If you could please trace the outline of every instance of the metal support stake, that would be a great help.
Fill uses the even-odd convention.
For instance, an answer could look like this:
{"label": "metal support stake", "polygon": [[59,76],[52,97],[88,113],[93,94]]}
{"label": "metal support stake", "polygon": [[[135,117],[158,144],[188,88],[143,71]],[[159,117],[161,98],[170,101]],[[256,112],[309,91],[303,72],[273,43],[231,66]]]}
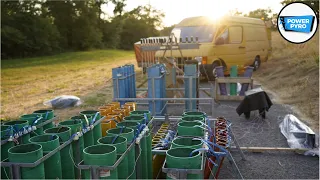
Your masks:
{"label": "metal support stake", "polygon": [[237,172],[234,172],[238,174],[238,178],[240,179],[244,179],[235,161],[233,157],[230,152],[229,152],[227,156],[228,159],[230,164],[232,165],[234,171],[235,171]]}
{"label": "metal support stake", "polygon": [[92,167],[90,169],[91,178],[94,179],[99,179],[100,177],[99,172],[101,171],[96,168]]}
{"label": "metal support stake", "polygon": [[11,168],[11,174],[14,176],[11,178],[16,179],[21,179],[21,175],[20,170],[21,170],[19,165],[12,165]]}
{"label": "metal support stake", "polygon": [[[155,97],[155,85],[154,78],[152,78],[152,95],[154,99]],[[155,116],[156,115],[155,112],[155,108],[156,108],[155,104],[155,100],[152,101],[153,105],[152,115]]]}
{"label": "metal support stake", "polygon": [[239,150],[240,154],[242,158],[242,160],[246,160],[245,156],[244,155],[242,150],[241,150],[238,142],[232,131],[232,128],[231,127],[229,128],[231,137],[234,139],[234,142],[236,146],[237,150]]}
{"label": "metal support stake", "polygon": [[211,87],[210,89],[211,93],[211,99],[212,97],[211,102],[211,116],[214,117],[214,104],[215,106],[214,101],[214,88],[212,83],[210,83]]}
{"label": "metal support stake", "polygon": [[116,90],[117,88],[116,97],[119,98],[120,98],[119,85],[119,80],[120,79],[116,78]]}
{"label": "metal support stake", "polygon": [[[190,76],[188,82],[189,80],[189,98],[192,98],[192,76]],[[190,99],[189,101],[189,111],[193,111],[192,105],[192,101]]]}
{"label": "metal support stake", "polygon": [[[76,140],[78,141],[75,141],[76,145],[76,164],[77,164],[81,161],[80,152],[80,140]],[[78,176],[77,177],[81,178],[81,173],[80,169],[77,168],[77,174]]]}

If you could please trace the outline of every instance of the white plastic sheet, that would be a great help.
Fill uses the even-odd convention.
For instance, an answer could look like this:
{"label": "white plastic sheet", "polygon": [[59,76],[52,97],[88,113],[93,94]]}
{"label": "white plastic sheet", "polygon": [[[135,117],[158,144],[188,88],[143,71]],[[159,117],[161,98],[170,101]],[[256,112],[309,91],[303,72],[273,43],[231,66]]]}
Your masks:
{"label": "white plastic sheet", "polygon": [[309,149],[311,150],[306,152],[305,151],[305,155],[318,155],[319,157],[319,152],[318,148],[319,146],[316,140],[316,136],[314,132],[306,125],[298,119],[298,118],[291,114],[289,114],[284,117],[284,119],[279,126],[282,134],[286,137],[288,144],[290,148]]}
{"label": "white plastic sheet", "polygon": [[241,84],[239,83],[237,83],[237,93],[239,94],[241,90]]}
{"label": "white plastic sheet", "polygon": [[49,106],[55,109],[61,109],[71,107],[78,106],[82,104],[82,103],[79,97],[70,95],[64,95],[56,97],[55,98],[48,101],[45,101],[43,104],[47,106]]}

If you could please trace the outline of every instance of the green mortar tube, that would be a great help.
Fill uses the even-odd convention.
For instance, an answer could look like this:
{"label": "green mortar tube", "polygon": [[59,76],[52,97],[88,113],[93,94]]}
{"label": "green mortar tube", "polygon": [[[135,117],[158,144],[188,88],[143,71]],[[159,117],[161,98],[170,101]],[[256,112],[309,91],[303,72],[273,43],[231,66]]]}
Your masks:
{"label": "green mortar tube", "polygon": [[[119,136],[107,136],[100,138],[98,141],[99,144],[104,144],[111,145],[116,147],[117,157],[118,160],[125,151],[126,151],[127,147],[127,140],[125,137]],[[118,174],[118,178],[121,179],[127,179],[129,174],[128,155],[128,153],[117,167]]]}
{"label": "green mortar tube", "polygon": [[[97,120],[101,119],[101,115],[100,115],[99,111],[91,110],[86,110],[88,111],[83,111],[79,113],[82,115],[87,115],[85,116],[90,117],[91,121],[96,120],[94,121],[99,121]],[[97,144],[97,140],[102,137],[101,128],[101,123],[98,124],[94,127],[93,132],[94,144]]]}
{"label": "green mortar tube", "polygon": [[[41,115],[35,114],[25,114],[21,116],[20,115],[20,120],[27,120],[29,125],[32,126],[36,126],[42,123],[43,122],[42,117],[40,120]],[[41,128],[37,128],[34,132],[33,130],[30,134],[31,138],[32,137],[39,135],[42,135],[43,133],[43,127],[39,127]],[[35,119],[36,120],[39,119],[37,123],[35,123]]]}
{"label": "green mortar tube", "polygon": [[[33,163],[40,159],[42,156],[43,158],[43,153],[42,146],[38,144],[35,144],[31,143],[29,144],[24,144],[13,147],[8,150],[8,151],[9,162],[22,163]],[[21,167],[21,178],[24,179],[45,179],[44,163],[40,163],[38,166],[30,168],[25,167]]]}
{"label": "green mortar tube", "polygon": [[[44,162],[45,174],[45,178],[48,179],[61,179],[62,177],[62,171],[61,164],[60,151],[58,151]],[[44,155],[52,151],[58,147],[60,146],[59,139],[60,138],[56,135],[39,135],[41,136],[36,136],[29,139],[30,142],[33,143],[38,144],[42,146]]]}
{"label": "green mortar tube", "polygon": [[[5,125],[14,126],[15,131],[16,130],[20,130],[18,131],[23,132],[23,127],[27,127],[29,125],[28,122],[29,121],[23,120],[18,120],[14,121],[9,121],[3,124]],[[19,141],[21,144],[25,144],[29,143],[30,133],[26,134],[23,134],[23,135],[19,137]]]}
{"label": "green mortar tube", "polygon": [[[99,145],[95,145],[91,146],[88,147],[83,150],[84,154],[84,164],[86,165],[90,165],[113,166],[117,159],[116,148],[116,147],[110,145],[100,144]],[[109,171],[110,170],[104,170],[100,171],[100,178],[103,179],[118,179],[118,174],[117,169]],[[90,174],[89,170],[85,170],[85,177],[86,179],[90,179]]]}
{"label": "green mortar tube", "polygon": [[[191,157],[190,156],[191,152],[196,149],[190,148],[172,148],[174,149],[169,149],[166,153],[166,164],[167,168],[187,169],[201,169],[201,164],[202,160],[201,159],[200,152],[193,153]],[[202,179],[203,177],[203,175],[199,174],[188,174],[187,177],[187,179]],[[167,179],[172,179],[168,176],[167,174]]]}
{"label": "green mortar tube", "polygon": [[[40,110],[34,111],[33,114],[41,115],[43,119],[42,121],[45,122],[43,121],[49,120],[53,118],[54,118],[54,111],[50,109],[42,109]],[[53,122],[52,122],[50,123],[49,123],[43,126],[43,130],[50,129],[48,128],[53,128],[54,126]]]}
{"label": "green mortar tube", "polygon": [[[115,128],[107,130],[107,136],[110,136],[119,135],[126,138],[127,139],[127,143],[130,144],[132,143],[134,136],[134,130],[131,128],[125,127],[127,128]],[[128,155],[128,162],[129,168],[128,166],[129,172],[129,179],[136,179],[135,162],[135,146],[134,148],[133,146]]]}
{"label": "green mortar tube", "polygon": [[[234,96],[237,95],[237,83],[230,83],[230,95]],[[237,77],[238,71],[237,66],[231,66],[230,73],[230,77]]]}
{"label": "green mortar tube", "polygon": [[[72,154],[72,146],[70,143],[69,145],[60,150],[61,159],[62,173],[62,178],[65,179],[73,179],[75,178],[74,165],[75,167],[74,162]],[[68,141],[71,135],[71,128],[63,126],[59,127],[58,127],[47,129],[43,132],[46,134],[53,135],[58,135],[59,137],[60,143],[64,143],[64,142]]]}
{"label": "green mortar tube", "polygon": [[[87,147],[95,144],[94,141],[93,131],[91,130],[89,131],[88,131],[83,135],[84,147],[85,148]],[[77,115],[79,116],[74,116],[70,118],[73,120],[77,119],[82,121],[82,127],[86,127],[90,125],[91,119],[91,117],[87,117],[87,119],[85,119],[84,115]]]}
{"label": "green mortar tube", "polygon": [[[82,158],[83,160],[83,155],[84,143],[83,136],[82,136],[76,141],[72,142],[73,155],[73,159],[74,159],[76,164],[79,164],[81,160]],[[72,119],[70,120],[66,120],[59,123],[59,126],[65,126],[71,128],[71,133],[72,135],[82,131],[82,121],[78,119]],[[76,167],[74,167],[75,171],[75,176],[77,179],[80,178],[80,170]],[[79,155],[79,160],[78,157],[78,153]]]}

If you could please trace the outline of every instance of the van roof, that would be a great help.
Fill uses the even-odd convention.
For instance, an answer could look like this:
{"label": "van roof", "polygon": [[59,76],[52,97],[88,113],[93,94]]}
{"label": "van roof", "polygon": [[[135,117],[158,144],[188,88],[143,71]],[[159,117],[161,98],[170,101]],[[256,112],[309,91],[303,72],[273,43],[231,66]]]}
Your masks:
{"label": "van roof", "polygon": [[217,20],[213,20],[210,18],[206,16],[200,16],[196,17],[191,17],[183,19],[181,22],[176,25],[176,27],[189,26],[193,26],[208,25],[212,25],[223,22],[236,22],[240,23],[251,24],[264,25],[264,21],[263,21],[260,19],[256,18],[252,18],[236,16],[225,16]]}

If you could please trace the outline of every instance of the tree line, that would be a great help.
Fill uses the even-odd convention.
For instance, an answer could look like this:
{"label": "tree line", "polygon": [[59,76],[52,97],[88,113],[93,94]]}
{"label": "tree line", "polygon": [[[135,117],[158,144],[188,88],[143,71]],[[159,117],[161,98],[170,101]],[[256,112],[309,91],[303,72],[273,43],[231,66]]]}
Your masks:
{"label": "tree line", "polygon": [[[58,53],[60,52],[86,50],[94,48],[107,48],[132,49],[135,42],[139,41],[141,37],[158,36],[161,34],[156,27],[161,27],[164,14],[160,11],[148,5],[144,6],[139,6],[128,12],[124,12],[126,0],[89,0],[83,1],[73,0],[63,1],[43,0],[11,1],[1,1],[1,26],[1,58],[4,59],[22,57],[38,56]],[[101,7],[111,3],[115,5],[113,17],[106,17]]]}
{"label": "tree line", "polygon": [[[125,12],[126,0],[66,0],[62,1],[50,0],[18,0],[14,1],[10,0],[1,0],[1,58],[5,59],[21,57],[27,57],[54,54],[67,51],[80,51],[95,48],[113,48],[129,50],[133,48],[133,44],[138,41],[143,37],[158,36],[164,36],[169,35],[174,26],[164,27],[161,31],[157,30],[162,24],[163,13],[149,5],[139,6],[129,12]],[[258,9],[245,14],[236,10],[230,11],[230,15],[251,17],[262,19],[266,21],[273,21],[273,29],[276,30],[276,25],[277,13],[272,14],[271,9]],[[103,13],[102,6],[114,4],[113,17],[108,17]],[[319,1],[301,0],[309,5],[315,10],[317,16],[319,16]],[[297,0],[283,0],[280,4],[284,5]]]}

